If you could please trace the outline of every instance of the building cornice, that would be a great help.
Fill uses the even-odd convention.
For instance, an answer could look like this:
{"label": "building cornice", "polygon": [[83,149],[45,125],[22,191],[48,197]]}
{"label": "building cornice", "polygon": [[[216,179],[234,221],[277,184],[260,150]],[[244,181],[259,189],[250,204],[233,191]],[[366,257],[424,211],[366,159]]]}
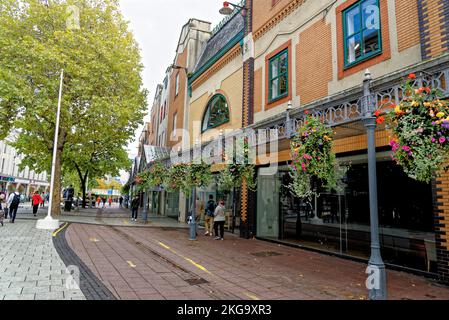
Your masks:
{"label": "building cornice", "polygon": [[255,40],[259,39],[261,37],[270,30],[278,24],[294,11],[300,6],[308,0],[292,0],[292,1],[279,10],[279,12],[262,26],[253,33],[254,39]]}
{"label": "building cornice", "polygon": [[216,60],[212,65],[208,66],[206,70],[205,70],[196,78],[191,82],[189,80],[190,85],[193,90],[197,88],[213,75],[238,56],[242,51],[240,43],[237,43],[229,50],[223,55]]}

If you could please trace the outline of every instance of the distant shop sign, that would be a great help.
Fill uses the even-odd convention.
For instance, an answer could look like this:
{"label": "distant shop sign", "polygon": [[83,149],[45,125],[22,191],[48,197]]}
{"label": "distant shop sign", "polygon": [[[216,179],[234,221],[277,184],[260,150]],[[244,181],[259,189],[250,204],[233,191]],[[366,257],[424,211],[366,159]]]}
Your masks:
{"label": "distant shop sign", "polygon": [[102,189],[94,189],[90,192],[93,194],[94,194],[102,196],[120,196],[121,194],[120,190]]}
{"label": "distant shop sign", "polygon": [[8,177],[0,176],[0,181],[5,182],[14,182],[15,180],[15,178],[13,177]]}

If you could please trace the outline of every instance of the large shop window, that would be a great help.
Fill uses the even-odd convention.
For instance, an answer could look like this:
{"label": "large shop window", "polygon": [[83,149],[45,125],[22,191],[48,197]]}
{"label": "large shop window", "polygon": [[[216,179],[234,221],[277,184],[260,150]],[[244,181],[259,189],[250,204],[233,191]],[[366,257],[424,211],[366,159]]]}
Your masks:
{"label": "large shop window", "polygon": [[216,94],[218,95],[213,96],[209,102],[207,106],[206,111],[203,117],[202,128],[202,133],[209,129],[217,127],[225,123],[229,122],[229,111],[228,104],[225,97],[220,94]]}
{"label": "large shop window", "polygon": [[345,67],[347,68],[382,52],[381,41],[380,15],[379,0],[363,0],[358,2],[343,12],[343,19],[345,55]]}
{"label": "large shop window", "polygon": [[[306,247],[367,259],[370,255],[370,225],[368,167],[366,155],[358,155],[351,158],[351,166],[344,180],[345,188],[341,193],[329,193],[322,189],[319,198],[301,199],[294,196],[288,186],[292,180],[287,167],[279,167],[279,173],[273,176],[266,176],[259,173],[257,203],[257,236],[263,238],[296,244]],[[436,263],[432,253],[435,249],[435,237],[432,190],[430,185],[418,182],[407,177],[395,163],[388,161],[387,154],[379,154],[377,166],[380,237],[382,256],[386,263],[426,271],[435,271]]]}
{"label": "large shop window", "polygon": [[280,53],[269,60],[269,102],[271,102],[284,97],[288,95],[288,49],[286,49]]}

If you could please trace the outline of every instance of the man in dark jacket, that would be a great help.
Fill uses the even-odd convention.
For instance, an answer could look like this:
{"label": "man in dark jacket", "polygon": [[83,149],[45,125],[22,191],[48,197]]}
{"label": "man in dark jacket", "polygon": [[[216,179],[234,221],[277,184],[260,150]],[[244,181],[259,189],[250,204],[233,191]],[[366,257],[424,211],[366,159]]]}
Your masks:
{"label": "man in dark jacket", "polygon": [[131,204],[132,217],[132,221],[137,221],[138,212],[139,204],[140,204],[139,197],[137,196],[135,196],[132,201]]}
{"label": "man in dark jacket", "polygon": [[216,206],[215,202],[213,198],[213,195],[209,195],[209,200],[206,206],[205,211],[205,230],[206,228],[205,236],[212,236],[214,223],[214,214]]}
{"label": "man in dark jacket", "polygon": [[10,222],[14,224],[15,220],[18,208],[21,200],[21,196],[19,192],[17,191],[9,195],[8,202],[6,203],[8,203],[10,215]]}

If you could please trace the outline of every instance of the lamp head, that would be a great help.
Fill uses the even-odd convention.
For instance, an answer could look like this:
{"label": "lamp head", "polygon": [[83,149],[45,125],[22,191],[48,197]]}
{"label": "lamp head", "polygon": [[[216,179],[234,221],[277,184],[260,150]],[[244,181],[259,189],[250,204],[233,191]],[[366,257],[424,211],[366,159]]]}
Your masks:
{"label": "lamp head", "polygon": [[293,106],[292,107],[292,103],[291,99],[288,103],[287,108],[287,110],[290,110],[288,111],[292,110]]}
{"label": "lamp head", "polygon": [[364,76],[364,80],[372,80],[371,73],[369,70],[370,69],[366,69]]}
{"label": "lamp head", "polygon": [[230,3],[226,1],[223,4],[223,6],[219,11],[220,14],[225,15],[231,15],[233,13],[234,9],[230,7]]}

